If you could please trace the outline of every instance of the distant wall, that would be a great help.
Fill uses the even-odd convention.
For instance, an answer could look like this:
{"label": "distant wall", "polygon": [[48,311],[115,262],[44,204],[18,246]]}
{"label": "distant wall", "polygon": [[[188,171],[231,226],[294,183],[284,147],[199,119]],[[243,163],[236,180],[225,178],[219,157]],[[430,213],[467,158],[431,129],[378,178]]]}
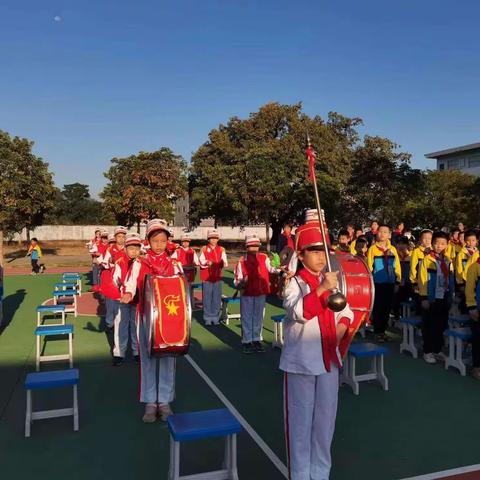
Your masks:
{"label": "distant wall", "polygon": [[[41,241],[68,240],[82,240],[87,241],[93,238],[95,229],[99,228],[107,230],[109,233],[113,233],[114,227],[110,226],[86,225],[88,226],[74,225],[43,225],[30,232],[30,238],[36,237]],[[222,239],[230,241],[240,241],[244,240],[246,234],[257,234],[263,242],[265,239],[265,226],[253,226],[242,229],[239,227],[217,227]],[[206,239],[208,230],[212,227],[199,227],[189,232],[191,238],[197,240]],[[20,234],[16,234],[12,239],[16,241],[27,241],[26,231],[25,230]],[[184,230],[182,227],[171,227],[174,233],[174,238],[179,239]],[[145,236],[145,227],[142,225],[140,235]],[[131,228],[130,232],[136,232],[136,228]],[[270,237],[272,233],[270,228]]]}

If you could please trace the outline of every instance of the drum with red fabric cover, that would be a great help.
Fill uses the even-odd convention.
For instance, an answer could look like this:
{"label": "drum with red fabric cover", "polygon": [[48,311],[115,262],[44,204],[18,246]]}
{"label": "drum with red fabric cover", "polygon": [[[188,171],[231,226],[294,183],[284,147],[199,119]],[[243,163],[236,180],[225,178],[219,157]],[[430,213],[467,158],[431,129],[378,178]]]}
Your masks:
{"label": "drum with red fabric cover", "polygon": [[191,323],[192,310],[191,306],[190,289],[184,277],[177,275],[168,277],[151,275],[146,275],[144,285],[143,315],[142,320],[144,324],[150,355],[160,357],[185,355],[188,351],[190,343]]}
{"label": "drum with red fabric cover", "polygon": [[338,271],[338,289],[345,296],[350,307],[354,315],[354,319],[339,346],[340,354],[344,357],[353,338],[360,327],[368,320],[373,307],[375,290],[372,275],[365,261],[360,257],[349,254],[340,254],[342,255],[331,254],[332,271]]}

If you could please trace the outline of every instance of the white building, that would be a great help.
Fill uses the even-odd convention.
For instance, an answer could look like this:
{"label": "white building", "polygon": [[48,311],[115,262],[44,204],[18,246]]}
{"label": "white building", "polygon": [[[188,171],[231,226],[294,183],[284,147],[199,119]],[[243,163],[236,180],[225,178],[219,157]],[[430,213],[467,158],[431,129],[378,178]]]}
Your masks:
{"label": "white building", "polygon": [[480,176],[480,142],[429,153],[424,156],[427,158],[437,160],[437,170],[459,170],[465,173],[473,175]]}

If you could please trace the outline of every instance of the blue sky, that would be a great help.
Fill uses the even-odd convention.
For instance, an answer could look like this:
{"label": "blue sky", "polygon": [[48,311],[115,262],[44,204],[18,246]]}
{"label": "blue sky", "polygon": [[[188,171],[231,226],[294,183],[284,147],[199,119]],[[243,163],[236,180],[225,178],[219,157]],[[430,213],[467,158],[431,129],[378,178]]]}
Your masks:
{"label": "blue sky", "polygon": [[78,181],[90,185],[94,195],[103,189],[105,172],[112,157],[168,146],[187,159],[206,140],[209,130],[234,115],[244,117],[268,101],[287,103],[303,101],[305,112],[324,116],[331,110],[365,119],[362,133],[385,135],[413,154],[413,166],[423,168],[434,165],[423,154],[443,148],[480,141],[480,37],[479,33],[480,2],[476,0],[399,0],[290,1],[280,0],[127,0],[45,0],[0,0],[0,129],[35,140],[35,152],[49,162],[58,186]]}

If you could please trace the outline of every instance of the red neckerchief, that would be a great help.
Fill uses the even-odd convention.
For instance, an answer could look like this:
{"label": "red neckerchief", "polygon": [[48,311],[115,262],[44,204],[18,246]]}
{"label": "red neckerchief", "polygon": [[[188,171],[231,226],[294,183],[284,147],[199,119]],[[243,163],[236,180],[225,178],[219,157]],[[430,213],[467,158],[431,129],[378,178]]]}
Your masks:
{"label": "red neckerchief", "polygon": [[170,276],[174,275],[174,268],[171,259],[166,250],[158,254],[154,253],[152,249],[149,249],[147,252],[146,258],[153,274],[157,275],[166,276]]}
{"label": "red neckerchief", "polygon": [[294,250],[294,243],[293,241],[291,232],[287,234],[285,232],[281,233],[286,237],[287,242],[287,246],[293,250]]}
{"label": "red neckerchief", "polygon": [[445,285],[448,285],[449,271],[447,263],[444,255],[439,255],[432,251],[429,255],[437,261],[440,262],[441,269],[445,280]]}
{"label": "red neckerchief", "polygon": [[[323,358],[326,370],[329,372],[331,371],[331,362],[334,362],[339,369],[341,366],[337,354],[337,345],[335,320],[333,311],[327,308],[326,301],[329,292],[325,292],[325,294],[319,299],[321,304],[324,308],[317,315],[321,336]],[[312,292],[315,292],[316,288],[320,285],[320,276],[314,274],[303,267],[298,274],[307,284]]]}
{"label": "red neckerchief", "polygon": [[466,246],[467,247],[465,247],[470,257],[471,256],[477,251],[477,248],[475,247],[470,248]]}
{"label": "red neckerchief", "polygon": [[376,244],[377,248],[383,253],[384,266],[389,275],[390,275],[390,270],[391,270],[389,262],[389,255],[390,249],[387,245],[387,247],[383,247],[377,243]]}

